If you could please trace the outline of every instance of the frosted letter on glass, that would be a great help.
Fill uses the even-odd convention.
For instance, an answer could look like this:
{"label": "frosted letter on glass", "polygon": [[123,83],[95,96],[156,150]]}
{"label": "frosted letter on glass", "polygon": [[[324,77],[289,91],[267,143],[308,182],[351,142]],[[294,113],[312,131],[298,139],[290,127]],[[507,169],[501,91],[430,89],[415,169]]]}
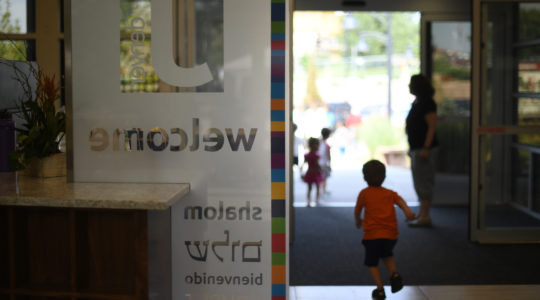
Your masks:
{"label": "frosted letter on glass", "polygon": [[213,79],[207,63],[190,68],[184,68],[176,65],[173,55],[172,8],[172,0],[165,1],[163,0],[151,0],[151,7],[152,33],[151,47],[152,63],[156,72],[160,79],[171,85],[182,87],[190,87],[199,86],[209,82]]}

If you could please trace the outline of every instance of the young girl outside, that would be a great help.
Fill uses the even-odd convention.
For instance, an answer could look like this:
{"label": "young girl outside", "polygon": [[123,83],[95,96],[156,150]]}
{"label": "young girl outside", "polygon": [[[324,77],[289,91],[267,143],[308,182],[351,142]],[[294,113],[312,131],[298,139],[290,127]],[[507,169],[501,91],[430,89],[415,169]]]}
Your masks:
{"label": "young girl outside", "polygon": [[318,205],[320,193],[319,186],[324,180],[321,168],[319,164],[319,157],[318,152],[320,144],[319,139],[313,137],[308,140],[308,144],[309,152],[305,154],[305,161],[308,165],[308,169],[302,177],[303,181],[307,183],[308,187],[307,194],[307,206],[310,207],[311,205],[311,194],[313,183],[316,188],[315,201],[315,205]]}

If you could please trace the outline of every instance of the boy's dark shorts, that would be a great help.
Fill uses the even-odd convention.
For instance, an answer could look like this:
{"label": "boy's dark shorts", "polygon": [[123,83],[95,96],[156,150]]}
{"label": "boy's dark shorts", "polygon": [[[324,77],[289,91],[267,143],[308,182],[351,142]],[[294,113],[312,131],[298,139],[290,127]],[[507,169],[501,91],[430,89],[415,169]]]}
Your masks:
{"label": "boy's dark shorts", "polygon": [[369,267],[377,266],[380,258],[390,257],[393,256],[393,249],[396,244],[397,240],[383,239],[376,239],[374,240],[363,240],[362,243],[365,246],[366,252],[364,264]]}

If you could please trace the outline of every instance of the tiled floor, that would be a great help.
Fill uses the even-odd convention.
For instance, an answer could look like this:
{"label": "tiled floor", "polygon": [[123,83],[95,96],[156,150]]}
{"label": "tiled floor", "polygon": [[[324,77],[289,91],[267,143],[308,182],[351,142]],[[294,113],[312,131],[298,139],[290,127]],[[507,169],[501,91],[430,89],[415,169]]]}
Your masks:
{"label": "tiled floor", "polygon": [[[493,300],[540,300],[540,285],[490,285],[470,286],[406,286],[399,292],[393,295],[390,291],[390,287],[385,287],[386,295],[388,300],[396,299],[397,300],[474,300],[478,299]],[[291,286],[289,289],[289,300],[370,300],[373,286]]]}

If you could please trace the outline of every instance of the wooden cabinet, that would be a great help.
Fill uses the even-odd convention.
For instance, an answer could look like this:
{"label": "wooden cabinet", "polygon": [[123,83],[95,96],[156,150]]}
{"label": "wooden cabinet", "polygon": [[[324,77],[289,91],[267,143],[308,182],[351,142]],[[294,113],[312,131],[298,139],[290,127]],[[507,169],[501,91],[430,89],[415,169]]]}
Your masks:
{"label": "wooden cabinet", "polygon": [[189,193],[189,184],[165,183],[161,184],[127,183],[67,183],[64,178],[41,179],[0,172],[0,300],[95,300],[99,299],[116,300],[144,299],[161,300],[170,300],[172,292],[171,276],[171,207]]}
{"label": "wooden cabinet", "polygon": [[7,206],[0,206],[0,300],[85,299],[148,299],[148,253],[147,210],[117,210]]}

